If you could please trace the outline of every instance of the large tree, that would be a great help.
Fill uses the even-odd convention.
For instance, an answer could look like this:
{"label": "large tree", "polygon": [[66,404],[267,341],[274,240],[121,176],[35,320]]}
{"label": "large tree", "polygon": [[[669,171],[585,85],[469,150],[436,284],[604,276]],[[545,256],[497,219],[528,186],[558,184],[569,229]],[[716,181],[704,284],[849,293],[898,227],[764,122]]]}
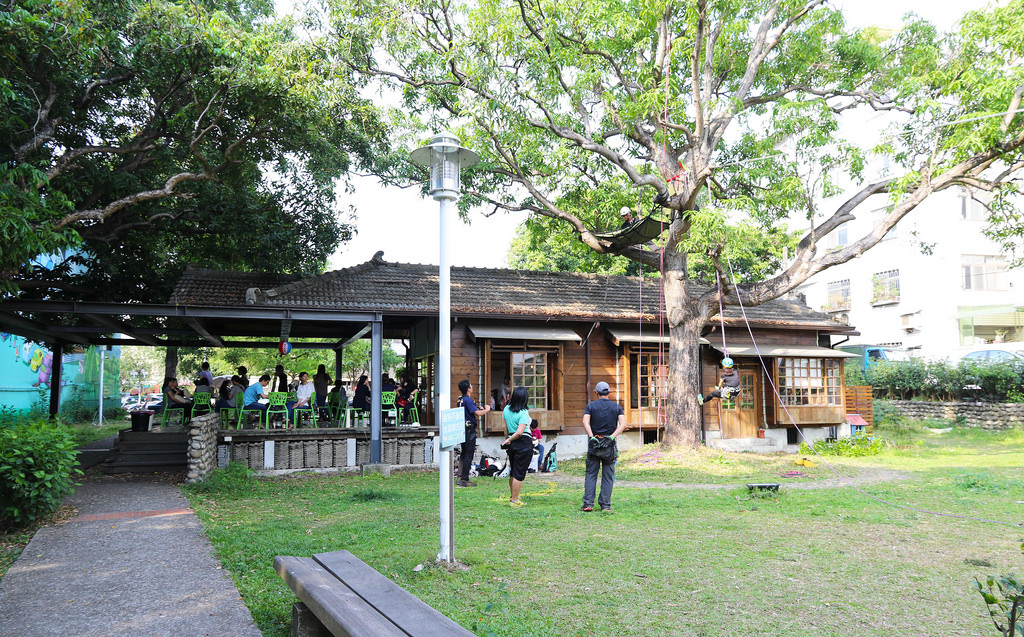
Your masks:
{"label": "large tree", "polygon": [[[1017,116],[989,117],[1017,109],[1024,72],[1024,1],[1013,0],[1004,7],[968,14],[954,34],[940,34],[928,23],[911,17],[898,33],[846,29],[842,16],[823,0],[698,0],[655,3],[632,0],[411,0],[329,0],[337,49],[361,72],[400,89],[410,144],[423,141],[430,130],[449,126],[484,159],[466,178],[469,194],[461,203],[532,213],[565,223],[585,246],[599,254],[619,254],[662,271],[667,322],[670,329],[668,442],[697,445],[701,416],[692,398],[698,389],[698,335],[720,306],[717,288],[694,284],[686,265],[693,254],[709,260],[724,285],[722,303],[756,305],[785,294],[817,272],[859,256],[878,243],[899,220],[934,193],[957,185],[974,191],[1012,191],[1023,158],[1024,136]],[[728,264],[735,249],[726,242],[727,229],[743,222],[767,230],[794,213],[813,221],[784,270],[762,281],[732,284]],[[640,201],[661,207],[670,221],[662,255],[646,246],[620,246],[601,239],[580,205],[582,191],[608,189],[608,211]],[[846,221],[881,208],[885,210],[871,232],[837,251],[818,249],[822,238]],[[870,180],[864,166],[883,155],[889,161],[889,174]],[[1002,230],[1013,233],[1011,198],[996,197],[1005,207],[993,218],[1010,221]],[[841,202],[825,210],[821,201],[843,193]]]}
{"label": "large tree", "polygon": [[[337,65],[314,38],[298,37],[294,23],[275,19],[271,1],[77,0],[12,0],[0,7],[0,233],[0,286],[26,294],[86,298],[100,290],[105,300],[165,301],[175,280],[188,261],[211,267],[306,272],[320,270],[337,245],[351,233],[335,203],[337,181],[354,162],[368,164],[384,134],[375,112],[352,85],[346,67]],[[71,258],[40,267],[38,256],[66,252]]]}

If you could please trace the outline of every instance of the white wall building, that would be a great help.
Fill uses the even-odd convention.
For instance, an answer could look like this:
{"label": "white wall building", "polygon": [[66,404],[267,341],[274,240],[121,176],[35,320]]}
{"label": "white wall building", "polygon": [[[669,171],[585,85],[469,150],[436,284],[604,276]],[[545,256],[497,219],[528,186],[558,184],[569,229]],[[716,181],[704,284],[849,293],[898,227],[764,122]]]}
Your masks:
{"label": "white wall building", "polygon": [[[994,342],[1024,341],[1024,270],[1006,270],[1007,259],[1001,255],[998,246],[983,235],[988,212],[984,205],[971,199],[964,190],[950,189],[935,194],[910,213],[880,243],[860,257],[815,275],[797,290],[805,294],[809,306],[830,313],[856,327],[862,336],[852,338],[850,344],[882,344],[906,347],[916,355],[928,358],[943,358],[964,351],[968,346]],[[876,198],[878,209],[848,223],[828,235],[819,250],[837,249],[864,236],[881,218],[887,202],[882,196]]]}

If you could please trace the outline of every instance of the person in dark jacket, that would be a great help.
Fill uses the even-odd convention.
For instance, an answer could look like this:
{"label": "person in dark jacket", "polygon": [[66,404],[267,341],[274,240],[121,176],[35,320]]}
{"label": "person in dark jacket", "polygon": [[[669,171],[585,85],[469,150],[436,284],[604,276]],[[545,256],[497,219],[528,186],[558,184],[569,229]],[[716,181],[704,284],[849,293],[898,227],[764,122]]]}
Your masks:
{"label": "person in dark jacket", "polygon": [[730,399],[740,394],[740,381],[738,373],[735,369],[733,360],[729,357],[725,357],[722,362],[723,369],[720,382],[714,391],[710,392],[706,397],[702,394],[698,394],[698,402],[702,406],[713,399]]}

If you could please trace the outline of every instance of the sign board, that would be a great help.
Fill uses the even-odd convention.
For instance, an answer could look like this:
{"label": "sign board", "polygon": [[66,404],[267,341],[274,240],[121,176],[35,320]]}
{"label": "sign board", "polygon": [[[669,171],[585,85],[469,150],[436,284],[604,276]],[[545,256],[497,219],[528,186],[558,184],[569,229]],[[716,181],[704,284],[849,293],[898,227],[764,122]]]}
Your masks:
{"label": "sign board", "polygon": [[441,409],[440,437],[440,445],[442,449],[450,449],[465,442],[465,410],[461,407],[450,409]]}

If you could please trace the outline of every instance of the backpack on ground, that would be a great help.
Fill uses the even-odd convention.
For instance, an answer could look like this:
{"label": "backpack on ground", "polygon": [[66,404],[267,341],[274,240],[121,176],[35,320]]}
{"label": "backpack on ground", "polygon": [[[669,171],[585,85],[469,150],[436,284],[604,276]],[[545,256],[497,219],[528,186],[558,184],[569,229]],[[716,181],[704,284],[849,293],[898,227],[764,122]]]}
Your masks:
{"label": "backpack on ground", "polygon": [[478,471],[480,476],[489,476],[494,477],[500,472],[501,468],[498,464],[496,458],[487,454],[481,454]]}
{"label": "backpack on ground", "polygon": [[541,472],[552,472],[557,471],[558,465],[556,453],[557,442],[552,444],[550,449],[541,463]]}

